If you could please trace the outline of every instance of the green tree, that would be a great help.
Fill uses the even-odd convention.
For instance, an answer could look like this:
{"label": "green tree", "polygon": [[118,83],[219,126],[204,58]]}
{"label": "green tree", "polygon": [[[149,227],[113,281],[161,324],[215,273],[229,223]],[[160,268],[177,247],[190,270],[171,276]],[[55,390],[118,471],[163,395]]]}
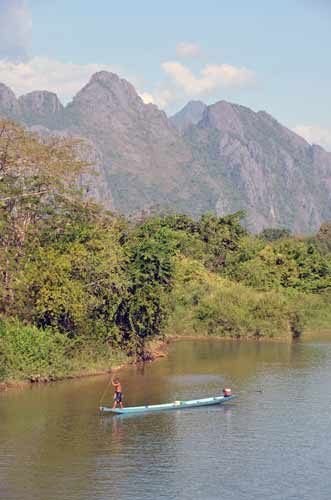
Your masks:
{"label": "green tree", "polygon": [[216,271],[223,270],[227,265],[230,255],[237,251],[241,238],[247,234],[246,230],[241,226],[240,221],[246,215],[242,210],[231,215],[224,217],[218,217],[212,214],[204,214],[199,222],[199,232],[201,240],[204,241],[206,253],[206,264],[209,269]]}
{"label": "green tree", "polygon": [[139,356],[144,356],[145,341],[160,334],[166,321],[169,309],[168,302],[168,295],[173,285],[174,263],[172,258],[177,250],[172,231],[167,228],[161,228],[153,234],[148,223],[147,226],[143,226],[133,233],[126,245],[126,250],[129,260],[128,269],[130,280],[128,291],[118,310],[116,322],[123,333],[123,341],[126,348]]}
{"label": "green tree", "polygon": [[128,282],[126,268],[126,260],[123,249],[119,243],[120,233],[116,225],[112,225],[111,220],[102,224],[93,219],[89,223],[72,225],[72,223],[57,235],[56,241],[40,238],[42,245],[27,258],[17,277],[17,287],[14,313],[42,328],[50,327],[69,336],[102,337],[106,340],[114,334],[115,317],[118,307],[126,293]]}
{"label": "green tree", "polygon": [[277,241],[264,247],[255,258],[240,265],[234,273],[234,277],[239,281],[243,281],[246,285],[265,290],[273,288],[292,288],[304,291],[316,293],[331,288],[331,264],[330,260],[320,255],[313,244],[302,241],[291,239],[287,239]]}
{"label": "green tree", "polygon": [[79,142],[59,137],[51,137],[45,141],[41,140],[38,136],[11,122],[5,121],[0,121],[0,278],[1,282],[0,311],[6,312],[11,305],[15,301],[13,281],[20,265],[21,260],[38,245],[39,228],[47,226],[50,217],[55,214],[59,215],[67,213],[68,209],[74,210],[82,205],[82,197],[77,188],[78,177],[86,170],[86,164],[80,160],[78,154]]}

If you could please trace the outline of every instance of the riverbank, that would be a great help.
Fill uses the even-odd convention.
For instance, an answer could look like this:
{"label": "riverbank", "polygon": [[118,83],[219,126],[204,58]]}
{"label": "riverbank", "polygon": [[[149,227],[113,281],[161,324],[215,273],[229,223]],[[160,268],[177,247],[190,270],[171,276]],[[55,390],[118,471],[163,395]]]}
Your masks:
{"label": "riverbank", "polygon": [[[235,337],[205,334],[204,335],[198,334],[168,335],[162,339],[152,341],[148,343],[144,360],[142,361],[133,360],[122,354],[123,358],[113,362],[111,366],[104,367],[104,360],[99,362],[96,360],[93,366],[57,376],[44,377],[38,376],[34,376],[27,380],[17,380],[13,379],[0,382],[0,392],[15,389],[25,389],[31,387],[36,384],[45,384],[59,381],[110,375],[127,368],[131,365],[137,365],[146,362],[152,362],[163,357],[167,356],[167,351],[170,345],[175,342],[186,341],[206,341],[244,343],[250,343],[257,342],[263,344],[268,343],[291,342],[296,339],[282,336],[274,337]],[[301,340],[311,341],[315,339],[322,340],[327,339],[331,339],[331,329],[315,330],[310,330],[306,331]],[[75,363],[80,363],[77,359]]]}
{"label": "riverbank", "polygon": [[[105,367],[105,359],[97,361],[85,368],[76,369],[66,374],[48,376],[32,375],[27,380],[11,379],[0,382],[0,392],[15,389],[25,389],[37,384],[45,384],[67,380],[101,376],[113,374],[127,368],[132,365],[138,365],[142,363],[151,362],[166,356],[169,345],[175,342],[192,340],[197,341],[210,341],[210,340],[222,342],[259,342],[263,343],[272,341],[275,342],[284,341],[284,337],[270,338],[260,337],[262,338],[242,337],[238,338],[228,336],[228,337],[216,335],[200,335],[202,334],[190,335],[186,334],[182,335],[169,335],[162,339],[149,342],[143,361],[130,359],[122,353],[122,357],[119,357],[117,361],[113,361],[111,366]],[[81,365],[81,360],[74,360],[74,365]]]}
{"label": "riverbank", "polygon": [[[105,360],[95,360],[93,364],[89,361],[89,367],[73,368],[71,372],[58,375],[47,376],[33,375],[26,380],[12,379],[4,380],[0,382],[0,392],[15,389],[22,389],[30,387],[36,384],[44,384],[61,381],[113,374],[132,365],[144,362],[151,362],[162,357],[166,356],[167,347],[170,343],[171,339],[162,339],[149,342],[147,346],[145,356],[143,361],[134,360],[123,353],[117,353],[117,356],[111,356],[112,361],[111,365],[105,366]],[[81,365],[81,359],[76,358],[73,361],[74,366]]]}

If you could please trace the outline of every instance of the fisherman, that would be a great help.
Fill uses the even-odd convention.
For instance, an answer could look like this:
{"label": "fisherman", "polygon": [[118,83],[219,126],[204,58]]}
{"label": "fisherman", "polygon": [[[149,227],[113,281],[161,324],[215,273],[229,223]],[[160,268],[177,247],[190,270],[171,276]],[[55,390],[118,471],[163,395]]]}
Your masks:
{"label": "fisherman", "polygon": [[122,389],[121,384],[118,378],[116,377],[112,379],[112,384],[115,388],[114,399],[113,409],[115,409],[118,403],[120,406],[120,408],[123,408],[123,404],[122,400],[123,398],[122,393]]}

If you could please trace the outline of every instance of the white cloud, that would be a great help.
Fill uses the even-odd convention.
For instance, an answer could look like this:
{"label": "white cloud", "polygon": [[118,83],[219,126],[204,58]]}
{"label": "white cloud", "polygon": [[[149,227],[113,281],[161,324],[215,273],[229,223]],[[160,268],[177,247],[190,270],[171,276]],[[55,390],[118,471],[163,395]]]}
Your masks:
{"label": "white cloud", "polygon": [[178,93],[176,89],[171,87],[167,87],[164,85],[157,87],[155,91],[154,92],[154,100],[156,105],[163,109],[167,108],[169,104],[170,104],[178,99]]}
{"label": "white cloud", "polygon": [[67,63],[50,59],[43,57],[35,57],[27,62],[16,63],[5,60],[0,60],[0,81],[10,87],[18,96],[36,90],[48,90],[56,93],[63,102],[67,102],[79,90],[86,84],[93,73],[103,70],[108,71],[114,71],[113,67],[103,64],[81,64]]}
{"label": "white cloud", "polygon": [[254,81],[255,76],[254,72],[244,67],[237,67],[225,64],[218,65],[214,64],[209,64],[203,67],[199,76],[195,76],[191,69],[177,61],[169,61],[160,65],[169,78],[158,85],[153,91],[142,93],[141,96],[145,102],[151,102],[163,109],[171,107],[176,103],[183,102],[188,98],[206,96],[221,87],[226,87],[246,85]]}
{"label": "white cloud", "polygon": [[254,80],[255,75],[253,71],[243,67],[237,67],[225,64],[218,65],[214,64],[207,64],[201,71],[201,75],[197,78],[188,67],[176,61],[162,63],[162,67],[168,76],[170,76],[177,86],[184,91],[186,95],[191,97],[209,94],[216,89],[223,86],[235,86],[248,84]]}
{"label": "white cloud", "polygon": [[170,104],[178,99],[178,92],[176,89],[164,86],[165,85],[159,85],[152,93],[148,92],[143,92],[139,94],[145,104],[149,104],[149,103],[157,105],[159,108],[164,109]]}
{"label": "white cloud", "polygon": [[145,104],[155,104],[155,98],[151,93],[145,92],[143,92],[139,94]]}
{"label": "white cloud", "polygon": [[297,125],[293,130],[298,134],[305,138],[310,144],[316,144],[320,145],[329,151],[331,151],[331,129],[329,129],[317,126]]}
{"label": "white cloud", "polygon": [[27,50],[31,42],[32,26],[31,14],[29,13],[26,0],[0,0],[0,57],[10,60],[24,60],[27,56]]}
{"label": "white cloud", "polygon": [[201,50],[199,45],[195,43],[182,42],[176,45],[176,53],[178,57],[183,58],[195,58],[200,56],[201,54]]}

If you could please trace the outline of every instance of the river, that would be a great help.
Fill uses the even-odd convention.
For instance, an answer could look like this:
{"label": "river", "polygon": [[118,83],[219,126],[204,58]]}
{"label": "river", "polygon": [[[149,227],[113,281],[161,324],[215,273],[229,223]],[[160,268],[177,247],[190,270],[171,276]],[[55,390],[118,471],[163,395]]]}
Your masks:
{"label": "river", "polygon": [[[99,399],[107,384],[109,377],[97,377],[36,386],[29,389],[8,391],[0,394],[0,498],[4,500],[113,500],[201,499],[254,500],[329,500],[331,496],[330,398],[331,376],[331,339],[319,339],[289,343],[269,343],[217,341],[182,341],[171,344],[168,357],[141,366],[131,367],[120,373],[126,405],[150,404],[219,394],[223,386],[230,386],[239,397],[226,405],[127,417],[100,416],[98,412]],[[111,404],[112,394],[110,390],[105,398]]]}

